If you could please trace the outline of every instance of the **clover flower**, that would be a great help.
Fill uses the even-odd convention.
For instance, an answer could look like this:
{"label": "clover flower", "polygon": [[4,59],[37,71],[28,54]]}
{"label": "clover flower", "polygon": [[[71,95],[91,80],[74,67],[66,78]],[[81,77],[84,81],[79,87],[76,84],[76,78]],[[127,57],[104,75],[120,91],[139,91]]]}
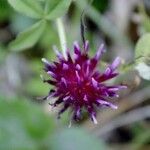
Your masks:
{"label": "clover flower", "polygon": [[105,51],[103,43],[99,48],[94,57],[90,58],[88,54],[89,46],[88,40],[83,45],[81,48],[77,42],[74,43],[74,55],[72,58],[68,50],[67,53],[67,59],[65,59],[61,53],[55,48],[55,51],[57,55],[58,60],[52,63],[51,63],[44,58],[42,60],[45,65],[44,69],[51,78],[47,80],[43,79],[43,81],[48,83],[52,85],[53,89],[49,92],[48,96],[47,96],[42,99],[49,99],[52,97],[57,100],[51,105],[55,107],[62,103],[62,107],[58,113],[58,118],[60,118],[60,115],[69,108],[72,110],[72,120],[77,121],[81,119],[82,113],[83,108],[88,112],[91,119],[97,125],[96,114],[96,107],[100,108],[104,106],[109,107],[113,109],[117,109],[117,106],[110,102],[110,98],[120,97],[117,93],[121,89],[127,88],[126,86],[120,85],[112,85],[112,86],[105,84],[105,81],[109,80],[117,76],[118,74],[116,70],[120,63],[120,58],[118,57],[109,65],[107,67],[103,72],[98,71],[97,66],[101,56]]}

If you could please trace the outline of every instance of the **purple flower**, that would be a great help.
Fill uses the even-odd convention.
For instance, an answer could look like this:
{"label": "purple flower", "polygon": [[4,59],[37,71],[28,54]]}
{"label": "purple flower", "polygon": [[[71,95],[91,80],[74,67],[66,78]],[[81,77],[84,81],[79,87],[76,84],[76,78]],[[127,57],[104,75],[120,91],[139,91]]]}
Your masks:
{"label": "purple flower", "polygon": [[56,98],[56,101],[51,105],[55,107],[60,104],[64,105],[58,114],[58,119],[61,114],[69,108],[70,108],[73,114],[71,119],[77,121],[81,119],[81,112],[84,108],[89,114],[91,119],[95,124],[97,123],[96,116],[96,107],[101,108],[99,107],[105,106],[110,107],[117,110],[117,106],[113,104],[108,99],[118,97],[117,92],[121,89],[126,88],[126,86],[120,85],[107,86],[104,82],[117,76],[118,74],[116,70],[120,63],[120,58],[118,57],[106,68],[104,72],[98,71],[97,66],[100,59],[101,55],[105,52],[104,45],[100,45],[99,49],[93,58],[90,58],[88,54],[89,44],[87,40],[81,49],[77,42],[74,43],[74,56],[72,59],[69,52],[67,52],[67,59],[64,58],[60,52],[55,49],[58,59],[58,61],[51,63],[44,58],[42,60],[45,65],[44,69],[51,78],[48,80],[43,79],[43,81],[53,85],[53,89],[49,93],[44,99],[48,99],[52,97]]}

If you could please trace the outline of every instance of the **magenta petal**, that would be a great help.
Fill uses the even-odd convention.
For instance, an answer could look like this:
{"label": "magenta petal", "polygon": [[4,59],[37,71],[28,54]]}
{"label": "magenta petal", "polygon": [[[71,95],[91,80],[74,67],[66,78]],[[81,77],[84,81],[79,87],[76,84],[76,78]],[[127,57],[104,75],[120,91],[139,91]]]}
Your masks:
{"label": "magenta petal", "polygon": [[93,77],[92,80],[93,87],[98,88],[98,83]]}
{"label": "magenta petal", "polygon": [[89,42],[87,40],[84,45],[84,50],[87,52],[89,49]]}
{"label": "magenta petal", "polygon": [[69,65],[68,65],[64,63],[63,64],[63,70],[68,70],[69,69]]}
{"label": "magenta petal", "polygon": [[120,65],[121,61],[121,58],[119,57],[117,57],[113,62],[110,67],[111,67],[111,68],[113,71],[117,69],[116,68]]}
{"label": "magenta petal", "polygon": [[77,70],[81,70],[81,66],[78,64],[77,63],[76,68]]}
{"label": "magenta petal", "polygon": [[93,114],[91,114],[91,118],[94,123],[94,124],[98,124],[97,119],[96,121],[96,116]]}
{"label": "magenta petal", "polygon": [[60,118],[60,115],[69,108],[73,111],[72,119],[76,121],[82,118],[81,112],[84,107],[86,109],[92,121],[97,124],[95,107],[102,108],[98,106],[106,106],[117,110],[117,106],[108,101],[110,98],[119,97],[118,91],[127,87],[123,85],[116,85],[108,86],[104,82],[117,76],[119,74],[115,72],[120,63],[120,58],[118,57],[114,60],[112,64],[105,69],[104,73],[100,72],[97,66],[101,56],[105,51],[103,43],[100,47],[97,52],[93,58],[90,58],[88,54],[89,44],[87,40],[81,48],[77,42],[74,43],[74,55],[72,55],[76,57],[71,57],[69,50],[67,50],[67,59],[64,59],[61,53],[55,48],[55,53],[59,59],[52,64],[44,58],[42,60],[45,66],[45,70],[50,77],[50,79],[46,80],[42,77],[43,82],[47,82],[48,84],[52,85],[53,89],[49,92],[48,96],[44,97],[43,100],[54,98],[56,99],[52,106],[56,107],[61,104],[62,106],[58,114],[58,118]]}
{"label": "magenta petal", "polygon": [[74,50],[75,54],[80,55],[81,55],[81,50],[79,45],[78,42],[74,42]]}
{"label": "magenta petal", "polygon": [[101,55],[105,52],[104,45],[105,44],[101,44],[95,56],[95,59],[98,60],[100,59]]}
{"label": "magenta petal", "polygon": [[109,102],[102,100],[98,99],[100,100],[97,100],[97,101],[99,104],[111,107],[112,109],[116,109],[119,108],[115,105]]}

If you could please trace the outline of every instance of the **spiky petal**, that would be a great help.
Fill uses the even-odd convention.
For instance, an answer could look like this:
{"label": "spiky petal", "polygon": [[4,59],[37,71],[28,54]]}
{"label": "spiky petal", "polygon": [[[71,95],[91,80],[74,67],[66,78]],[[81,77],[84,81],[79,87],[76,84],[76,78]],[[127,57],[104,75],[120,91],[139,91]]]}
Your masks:
{"label": "spiky petal", "polygon": [[76,41],[74,44],[74,58],[71,58],[70,54],[71,53],[67,52],[67,59],[65,59],[59,51],[55,48],[54,48],[59,61],[51,63],[44,58],[42,60],[45,65],[44,69],[51,78],[51,79],[47,80],[43,79],[43,81],[48,83],[53,86],[53,90],[51,90],[46,98],[54,97],[57,98],[54,104],[50,104],[55,107],[60,104],[64,104],[62,108],[58,114],[58,119],[61,114],[69,108],[73,111],[72,119],[76,121],[80,120],[82,115],[81,114],[82,109],[85,108],[89,114],[92,121],[97,124],[95,107],[107,106],[113,109],[117,109],[117,106],[108,101],[108,97],[111,98],[118,97],[117,92],[121,89],[127,88],[126,86],[118,85],[109,86],[103,83],[105,81],[111,79],[117,76],[118,74],[116,70],[120,63],[120,59],[118,56],[111,65],[109,65],[103,73],[98,71],[97,68],[98,63],[102,54],[105,52],[104,45],[102,44],[93,58],[90,58],[88,54],[89,44],[87,40],[82,49]]}

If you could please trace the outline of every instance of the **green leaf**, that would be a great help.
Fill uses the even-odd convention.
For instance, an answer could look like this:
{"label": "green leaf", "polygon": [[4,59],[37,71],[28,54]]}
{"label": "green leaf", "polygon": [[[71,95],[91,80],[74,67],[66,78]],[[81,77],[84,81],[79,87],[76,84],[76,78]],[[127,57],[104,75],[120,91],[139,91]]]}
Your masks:
{"label": "green leaf", "polygon": [[139,63],[138,63],[135,68],[139,73],[139,74],[142,78],[146,80],[150,80],[150,66],[149,66],[143,62]]}
{"label": "green leaf", "polygon": [[12,13],[10,8],[9,5],[8,5],[6,0],[1,0],[0,3],[0,20],[1,22],[9,19],[9,18],[11,14]]}
{"label": "green leaf", "polygon": [[20,33],[14,41],[12,41],[9,45],[9,49],[11,50],[18,51],[26,49],[33,46],[34,45],[35,45],[41,36],[44,30],[46,25],[46,21],[42,20],[43,21],[40,21],[33,25],[25,31]]}
{"label": "green leaf", "polygon": [[8,0],[9,4],[17,11],[18,11],[18,12],[33,18],[41,18],[43,14],[43,11],[41,6],[39,2],[35,0]]}
{"label": "green leaf", "polygon": [[146,142],[147,144],[150,140],[150,131],[145,129],[146,130],[141,130],[143,131],[139,134],[137,134],[135,138],[134,138],[132,143],[131,144],[130,148],[133,150],[139,150],[143,148],[141,147],[146,145]]}
{"label": "green leaf", "polygon": [[0,43],[0,65],[1,63],[0,67],[2,64],[6,59],[7,54],[7,50],[5,46]]}
{"label": "green leaf", "polygon": [[24,85],[28,93],[32,94],[33,96],[33,94],[39,96],[43,95],[47,95],[47,93],[48,93],[51,86],[47,85],[49,84],[45,84],[41,81],[43,80],[40,80],[39,76],[37,77],[35,77],[30,80],[29,81],[24,84],[26,85]]}
{"label": "green leaf", "polygon": [[146,32],[150,32],[150,17],[149,17],[145,14],[143,14],[143,22],[142,23],[144,28]]}
{"label": "green leaf", "polygon": [[73,0],[60,0],[62,1],[58,0],[47,0],[45,9],[46,17],[47,19],[52,20],[62,16],[66,13],[72,1]]}
{"label": "green leaf", "polygon": [[11,25],[10,23],[11,26],[10,27],[14,33],[18,34],[19,33],[25,30],[31,26],[38,21],[33,20],[33,19],[26,16],[22,16],[22,15],[18,13],[14,13],[11,18]]}
{"label": "green leaf", "polygon": [[148,64],[150,63],[150,33],[147,33],[145,34],[141,37],[137,43],[135,50],[135,58],[137,58],[137,62],[144,62]]}
{"label": "green leaf", "polygon": [[16,150],[28,150],[47,149],[48,146],[49,148],[49,142],[47,142],[53,132],[55,128],[54,120],[53,120],[51,116],[46,115],[42,109],[41,108],[42,105],[38,106],[37,104],[27,100],[21,98],[17,99],[7,99],[0,97],[0,149],[3,150],[11,150],[9,149]]}
{"label": "green leaf", "polygon": [[50,141],[51,147],[52,150],[105,150],[107,149],[105,145],[99,140],[95,138],[95,137],[88,134],[82,130],[74,128],[69,128],[71,129],[66,129],[62,131],[60,131],[55,135],[54,135]]}
{"label": "green leaf", "polygon": [[137,71],[138,69],[139,74],[143,79],[150,80],[150,33],[146,33],[148,34],[144,34],[139,40],[136,46],[135,52],[135,56],[137,60],[136,61],[136,65],[135,67]]}

